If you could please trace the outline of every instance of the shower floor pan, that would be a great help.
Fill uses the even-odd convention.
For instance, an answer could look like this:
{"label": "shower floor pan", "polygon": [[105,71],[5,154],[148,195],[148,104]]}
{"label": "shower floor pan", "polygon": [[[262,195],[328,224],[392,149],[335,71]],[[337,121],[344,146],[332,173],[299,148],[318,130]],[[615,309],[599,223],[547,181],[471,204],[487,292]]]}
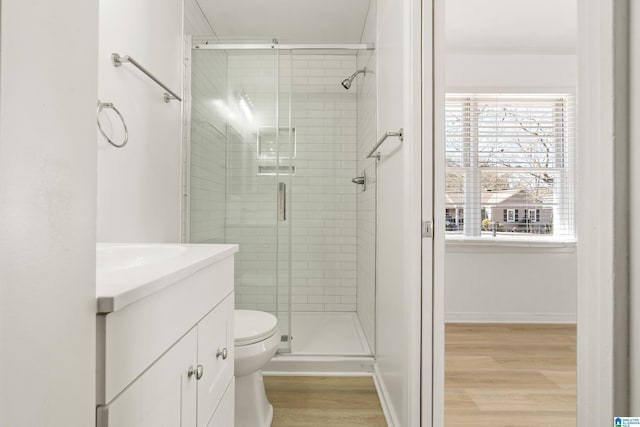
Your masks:
{"label": "shower floor pan", "polygon": [[265,375],[291,374],[312,375],[366,375],[372,373],[374,361],[357,314],[350,312],[293,312],[292,317],[293,326],[292,331],[291,353],[279,352],[267,365],[264,370]]}

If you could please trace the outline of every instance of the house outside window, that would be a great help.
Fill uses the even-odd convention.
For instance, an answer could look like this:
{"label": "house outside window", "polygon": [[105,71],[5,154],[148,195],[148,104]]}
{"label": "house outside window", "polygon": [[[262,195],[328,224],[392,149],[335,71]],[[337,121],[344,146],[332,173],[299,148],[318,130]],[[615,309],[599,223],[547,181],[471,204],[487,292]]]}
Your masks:
{"label": "house outside window", "polygon": [[448,94],[446,100],[446,228],[448,238],[489,239],[509,238],[574,240],[574,170],[575,134],[573,96],[566,94]]}

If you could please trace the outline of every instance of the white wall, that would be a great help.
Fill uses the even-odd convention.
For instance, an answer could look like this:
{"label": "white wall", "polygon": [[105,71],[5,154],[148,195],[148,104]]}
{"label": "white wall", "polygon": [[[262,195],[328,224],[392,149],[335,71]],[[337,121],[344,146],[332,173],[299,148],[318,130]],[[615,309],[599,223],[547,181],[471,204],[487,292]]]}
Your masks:
{"label": "white wall", "polygon": [[576,252],[574,248],[550,248],[484,247],[468,248],[461,244],[449,245],[445,256],[446,280],[445,321],[453,322],[576,322],[576,272]]}
{"label": "white wall", "polygon": [[[575,322],[577,289],[576,268],[577,259],[575,247],[561,250],[540,248],[522,249],[489,244],[476,247],[448,243],[446,252],[445,289],[445,316],[447,321],[528,322]],[[477,92],[575,92],[577,80],[577,55],[567,54],[546,55],[542,54],[448,53],[446,57],[446,91]]]}
{"label": "white wall", "polygon": [[184,0],[184,30],[186,35],[201,36],[215,36],[209,23],[204,16],[196,0]]}
{"label": "white wall", "polygon": [[[403,178],[403,160],[397,140],[392,139],[387,142],[384,152],[384,159],[378,164],[377,185],[377,305],[376,362],[380,374],[381,382],[386,391],[394,423],[400,426],[407,425],[406,400],[405,391],[407,370],[405,349],[408,338],[408,321],[404,304],[405,271],[403,270],[404,244],[402,232],[404,225],[402,190],[405,184]],[[404,73],[400,72],[403,61],[403,48],[402,31],[398,31],[403,21],[403,8],[398,6],[398,2],[390,0],[378,0],[378,70],[378,119],[377,134],[398,129],[404,125],[403,107],[404,99],[403,93]]]}
{"label": "white wall", "polygon": [[0,425],[9,427],[36,426],[65,427],[85,427],[95,424],[95,243],[96,147],[95,110],[97,90],[97,41],[98,1],[68,0],[63,2],[3,0],[1,5],[0,194]]}
{"label": "white wall", "polygon": [[553,55],[535,54],[446,53],[446,83],[447,91],[461,90],[466,91],[482,90],[487,91],[501,91],[512,92],[516,91],[549,92],[556,90],[562,91],[575,90],[577,79],[577,60],[576,55],[568,54],[557,54]]}
{"label": "white wall", "polygon": [[[164,102],[162,89],[130,64],[114,67],[109,56],[114,52],[133,57],[176,93],[182,94],[183,59],[183,25],[182,0],[166,0],[160,8],[153,0],[136,1],[114,0],[100,2],[99,27],[99,99],[104,102],[113,102],[125,118],[129,132],[129,144],[121,149],[112,148],[99,135],[98,152],[98,206],[97,233],[99,241],[154,242],[179,242],[181,232],[181,117],[182,105],[179,101]],[[120,124],[115,118],[110,132],[118,139],[121,135]],[[102,120],[107,123],[108,117],[103,116]]]}
{"label": "white wall", "polygon": [[[405,134],[403,143],[394,137],[387,140],[381,150],[381,160],[378,164],[377,185],[377,279],[376,376],[382,389],[392,425],[403,426],[419,425],[420,376],[419,372],[420,296],[420,208],[421,204],[420,185],[420,103],[415,101],[420,99],[420,69],[416,70],[416,64],[420,64],[419,52],[413,50],[414,46],[419,46],[420,28],[417,7],[420,3],[415,1],[377,0],[377,60],[378,92],[377,135],[404,128]],[[424,51],[429,54],[428,46]]]}

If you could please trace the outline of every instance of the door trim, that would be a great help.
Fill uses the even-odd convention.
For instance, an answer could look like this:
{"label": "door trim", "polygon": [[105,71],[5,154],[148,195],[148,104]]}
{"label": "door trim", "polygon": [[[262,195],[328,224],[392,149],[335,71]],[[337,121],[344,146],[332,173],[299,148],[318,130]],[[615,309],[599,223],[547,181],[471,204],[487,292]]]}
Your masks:
{"label": "door trim", "polygon": [[[422,272],[422,203],[423,187],[422,180],[423,170],[422,157],[424,148],[423,143],[423,116],[424,106],[422,89],[424,80],[423,69],[423,60],[424,50],[422,34],[423,19],[422,15],[424,6],[422,0],[404,0],[404,33],[403,37],[404,55],[404,121],[405,139],[403,152],[405,169],[404,174],[405,207],[404,234],[407,244],[407,256],[404,263],[404,269],[407,273],[407,280],[405,300],[408,311],[409,334],[408,339],[408,373],[406,393],[408,408],[408,426],[417,426],[421,424],[422,403],[425,399],[423,385],[426,378],[430,384],[431,372],[423,369],[422,356],[431,352],[423,353],[424,334],[431,335],[431,328],[424,330],[422,321],[425,316],[424,307],[422,301],[423,295],[430,293],[424,291],[425,282]],[[431,289],[431,279],[428,277],[427,289]],[[431,400],[430,392],[426,399]],[[429,307],[427,314],[432,313]]]}
{"label": "door trim", "polygon": [[628,189],[628,12],[629,2],[614,0],[587,0],[578,2],[578,124],[579,146],[577,225],[578,223],[578,322],[577,411],[578,425],[592,427],[611,424],[613,417],[629,415],[628,305],[629,285],[628,248],[629,244]]}
{"label": "door trim", "polygon": [[445,229],[444,198],[445,185],[444,162],[437,159],[444,159],[444,110],[445,86],[444,25],[435,25],[444,22],[444,0],[431,0],[423,11],[423,41],[425,48],[423,79],[425,83],[423,89],[423,126],[425,135],[423,161],[423,171],[431,171],[431,176],[423,176],[423,186],[431,191],[430,209],[423,200],[423,219],[430,215],[433,219],[433,239],[423,239],[423,281],[431,281],[431,288],[423,290],[423,330],[431,332],[430,338],[423,332],[423,405],[422,426],[444,426],[444,326],[445,322],[444,303],[445,243],[443,230]]}

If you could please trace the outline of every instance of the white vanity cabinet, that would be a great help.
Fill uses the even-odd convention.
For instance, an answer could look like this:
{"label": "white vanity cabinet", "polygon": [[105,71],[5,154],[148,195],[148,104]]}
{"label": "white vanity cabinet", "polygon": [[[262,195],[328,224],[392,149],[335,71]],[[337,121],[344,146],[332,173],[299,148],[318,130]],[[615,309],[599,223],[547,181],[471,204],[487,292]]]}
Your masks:
{"label": "white vanity cabinet", "polygon": [[98,314],[97,325],[98,350],[97,371],[97,427],[234,427],[234,418],[233,253],[201,268],[149,295],[111,312]]}
{"label": "white vanity cabinet", "polygon": [[[234,348],[233,313],[233,299],[229,297],[221,305],[206,316],[198,325],[198,346],[197,351],[198,365],[201,369],[202,375],[197,384],[197,427],[203,427],[211,426],[220,427],[226,426],[228,424],[208,424],[212,416],[223,397],[234,377]],[[233,395],[230,400],[233,404]]]}
{"label": "white vanity cabinet", "polygon": [[174,427],[179,426],[196,427],[196,406],[197,386],[195,378],[188,375],[189,367],[193,366],[194,352],[197,347],[197,331],[193,329],[182,338],[142,375],[108,405],[98,406],[97,423],[98,427],[153,427]]}
{"label": "white vanity cabinet", "polygon": [[235,400],[235,385],[233,380],[225,393],[213,416],[206,427],[235,427],[235,408],[234,404]]}

